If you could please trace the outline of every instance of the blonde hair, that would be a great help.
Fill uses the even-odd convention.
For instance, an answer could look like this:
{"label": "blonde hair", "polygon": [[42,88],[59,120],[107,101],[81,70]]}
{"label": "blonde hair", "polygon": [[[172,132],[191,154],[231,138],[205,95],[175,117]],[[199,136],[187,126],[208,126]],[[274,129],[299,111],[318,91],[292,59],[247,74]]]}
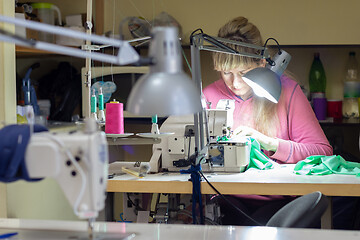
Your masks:
{"label": "blonde hair", "polygon": [[[252,98],[253,104],[253,110],[254,128],[260,132],[269,136],[274,137],[276,136],[276,132],[279,124],[276,105],[268,100],[257,96],[254,93]],[[256,26],[248,21],[248,19],[244,17],[238,17],[231,20],[219,29],[218,36],[219,37],[242,42],[263,46],[262,38],[260,32]],[[258,66],[262,63],[261,59],[254,58],[230,54],[215,52],[213,55],[214,68],[218,71],[228,71],[239,67],[250,68]],[[232,44],[225,44],[239,52],[244,52],[256,54],[260,54],[260,50],[248,48]]]}

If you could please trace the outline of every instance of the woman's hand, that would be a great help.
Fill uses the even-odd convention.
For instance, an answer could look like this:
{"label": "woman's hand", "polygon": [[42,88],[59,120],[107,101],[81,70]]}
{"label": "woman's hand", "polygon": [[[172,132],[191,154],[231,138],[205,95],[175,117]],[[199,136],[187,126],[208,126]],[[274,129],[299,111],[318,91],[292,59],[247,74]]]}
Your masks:
{"label": "woman's hand", "polygon": [[260,144],[262,149],[269,151],[277,152],[276,151],[277,149],[279,144],[279,140],[276,138],[272,138],[261,133],[252,128],[245,126],[241,126],[237,128],[236,128],[233,133],[234,136],[249,136],[257,140]]}

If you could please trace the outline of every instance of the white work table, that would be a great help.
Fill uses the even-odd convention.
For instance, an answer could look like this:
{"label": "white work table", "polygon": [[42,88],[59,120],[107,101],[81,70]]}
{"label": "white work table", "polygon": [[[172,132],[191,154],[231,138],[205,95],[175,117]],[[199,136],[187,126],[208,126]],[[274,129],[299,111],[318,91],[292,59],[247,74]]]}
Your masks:
{"label": "white work table", "polygon": [[[284,228],[262,227],[217,226],[211,225],[148,224],[126,223],[102,222],[95,222],[94,227],[95,235],[95,239],[109,239],[160,240],[164,239],[181,240],[215,240],[222,239],[233,240],[237,239],[248,240],[268,239],[271,240],[301,240],[305,239],[314,240],[322,239],[333,240],[341,239],[342,240],[356,240],[360,238],[360,231],[354,231],[330,230],[308,229],[290,229]],[[78,239],[87,239],[87,222],[81,221],[65,221],[12,219],[0,219],[0,234],[14,232],[19,233],[13,238],[19,240],[26,240],[55,239],[59,240]],[[120,238],[123,236],[129,236],[126,238]]]}
{"label": "white work table", "polygon": [[[315,191],[319,191],[328,196],[360,196],[360,178],[352,175],[344,175],[334,174],[322,176],[312,175],[297,175],[293,172],[294,164],[286,164],[276,168],[268,170],[258,170],[252,169],[248,170],[243,173],[205,173],[205,175],[215,188],[223,194],[241,194],[272,195],[304,195]],[[113,163],[110,167],[110,173],[121,173],[120,175],[116,175],[108,181],[107,192],[127,192],[150,193],[175,193],[188,194],[192,193],[192,184],[189,180],[190,174],[170,173],[147,174],[144,178],[138,178],[134,176],[122,173],[120,169]],[[201,184],[201,190],[203,194],[216,194],[204,180]]]}
{"label": "white work table", "polygon": [[[341,175],[337,174],[325,175],[298,175],[293,172],[295,164],[284,164],[268,170],[261,170],[251,169],[241,173],[206,173],[204,174],[211,184],[222,194],[257,195],[304,195],[312,192],[319,191],[330,198],[330,204],[321,221],[322,228],[332,229],[332,205],[331,196],[360,196],[360,178],[353,175]],[[121,173],[108,181],[107,192],[126,192],[149,193],[167,193],[192,194],[192,184],[189,180],[190,174],[170,173],[166,173],[148,174],[142,178],[135,177],[131,175]],[[201,183],[201,190],[202,194],[215,194],[215,191],[211,188],[207,182],[203,180]],[[115,163],[110,167],[110,173],[120,173],[119,169]]]}

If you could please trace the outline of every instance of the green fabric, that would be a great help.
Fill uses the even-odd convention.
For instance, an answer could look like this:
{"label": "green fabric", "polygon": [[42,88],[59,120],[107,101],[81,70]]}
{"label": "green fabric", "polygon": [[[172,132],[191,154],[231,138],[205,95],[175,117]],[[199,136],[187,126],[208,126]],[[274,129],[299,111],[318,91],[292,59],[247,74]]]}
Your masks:
{"label": "green fabric", "polygon": [[274,162],[265,155],[261,150],[260,145],[258,141],[252,138],[251,139],[250,159],[250,160],[249,164],[246,169],[247,170],[251,168],[259,169],[261,170],[265,170],[273,168],[274,164]]}
{"label": "green fabric", "polygon": [[304,160],[300,161],[296,164],[294,169],[294,173],[302,175],[323,175],[334,174],[355,175],[360,177],[360,163],[346,161],[342,157],[338,155],[328,156],[319,155],[315,155],[309,157]]}

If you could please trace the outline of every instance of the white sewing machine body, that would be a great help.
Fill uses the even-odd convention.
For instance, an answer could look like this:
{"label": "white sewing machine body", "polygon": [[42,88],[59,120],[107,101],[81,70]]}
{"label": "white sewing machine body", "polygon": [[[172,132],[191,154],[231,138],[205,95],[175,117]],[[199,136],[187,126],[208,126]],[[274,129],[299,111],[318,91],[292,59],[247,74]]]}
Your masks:
{"label": "white sewing machine body", "polygon": [[[232,109],[210,109],[205,111],[208,119],[209,143],[207,147],[206,162],[202,164],[202,170],[208,172],[241,172],[245,171],[246,167],[249,163],[251,142],[247,139],[243,141],[236,141],[218,140],[219,137],[228,136],[233,120]],[[152,172],[165,171],[178,171],[181,169],[188,169],[190,163],[189,159],[195,151],[194,122],[194,115],[188,115],[184,116],[171,116],[161,125],[160,132],[174,132],[174,134],[168,137],[162,138],[161,143],[153,145],[153,154],[150,163]]]}
{"label": "white sewing machine body", "polygon": [[52,177],[57,181],[74,210],[75,214],[80,218],[85,219],[95,218],[105,205],[106,191],[108,172],[108,152],[106,138],[104,132],[96,131],[96,127],[94,131],[80,131],[65,133],[58,133],[56,134],[48,132],[35,133],[32,135],[26,150],[25,159],[28,173],[30,178],[39,178]]}

